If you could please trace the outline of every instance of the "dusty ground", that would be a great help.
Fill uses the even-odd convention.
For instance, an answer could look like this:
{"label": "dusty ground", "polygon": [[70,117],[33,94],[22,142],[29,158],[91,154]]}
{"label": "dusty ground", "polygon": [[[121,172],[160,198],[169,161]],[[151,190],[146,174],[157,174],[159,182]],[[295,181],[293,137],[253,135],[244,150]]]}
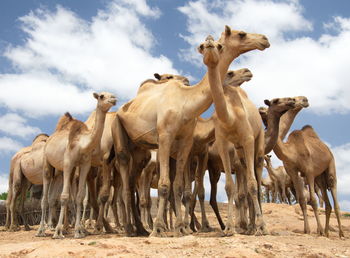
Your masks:
{"label": "dusty ground", "polygon": [[[305,235],[301,233],[303,229],[303,223],[299,207],[282,204],[263,204],[263,211],[270,235],[257,237],[236,234],[232,237],[220,237],[220,232],[204,233],[196,233],[189,236],[178,238],[154,238],[142,237],[129,238],[119,234],[91,235],[83,239],[74,239],[70,233],[64,240],[53,240],[50,236],[43,238],[34,237],[36,226],[32,231],[6,232],[0,227],[0,257],[66,257],[70,256],[83,257],[104,257],[108,256],[125,257],[182,257],[186,256],[203,257],[350,257],[350,217],[342,216],[343,227],[346,239],[339,239],[336,220],[332,212],[331,225],[333,229],[330,238],[320,237],[315,234],[316,228],[314,214],[309,210],[309,219],[312,235]],[[219,228],[213,211],[208,207],[208,216],[212,226]],[[226,209],[222,203],[220,209],[224,219],[226,216]],[[325,218],[321,209],[322,224]]]}

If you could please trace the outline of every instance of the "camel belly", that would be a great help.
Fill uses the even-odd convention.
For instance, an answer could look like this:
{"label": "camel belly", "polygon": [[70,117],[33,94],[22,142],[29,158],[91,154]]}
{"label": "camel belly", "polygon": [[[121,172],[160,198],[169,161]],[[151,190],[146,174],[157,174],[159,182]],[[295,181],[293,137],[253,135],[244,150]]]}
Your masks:
{"label": "camel belly", "polygon": [[30,158],[28,159],[22,160],[21,163],[22,172],[27,179],[33,184],[42,185],[43,183],[43,170],[42,161],[36,161]]}

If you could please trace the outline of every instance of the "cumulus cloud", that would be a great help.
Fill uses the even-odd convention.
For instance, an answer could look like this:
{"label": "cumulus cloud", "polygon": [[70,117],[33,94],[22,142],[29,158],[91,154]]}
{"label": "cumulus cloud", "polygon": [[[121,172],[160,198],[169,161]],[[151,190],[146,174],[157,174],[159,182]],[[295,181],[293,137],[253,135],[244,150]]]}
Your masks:
{"label": "cumulus cloud", "polygon": [[8,190],[8,176],[6,175],[1,175],[0,173],[0,193],[7,192]]}
{"label": "cumulus cloud", "polygon": [[[233,1],[221,0],[212,2],[201,0],[191,2],[178,9],[187,16],[188,22],[187,26],[189,34],[185,35],[184,39],[193,47],[199,44],[209,34],[213,34],[218,38],[225,24],[231,25],[235,29],[264,34],[270,39],[271,47],[263,52],[255,51],[245,54],[239,59],[239,63],[233,65],[233,69],[248,67],[255,74],[253,79],[246,88],[251,99],[258,105],[262,105],[264,98],[304,95],[308,97],[311,105],[309,111],[317,113],[348,113],[350,108],[348,104],[350,100],[350,91],[349,87],[350,79],[347,75],[346,69],[350,66],[350,52],[346,51],[350,43],[350,18],[336,17],[329,23],[325,25],[326,29],[322,35],[316,39],[307,36],[313,29],[312,23],[303,16],[303,9],[298,0],[279,2],[268,0],[261,1],[255,0],[237,0]],[[201,60],[194,58],[193,52],[184,49],[187,58],[197,63],[201,63]]]}
{"label": "cumulus cloud", "polygon": [[177,73],[169,59],[162,55],[153,55],[152,51],[156,41],[152,33],[144,24],[142,19],[159,17],[160,11],[156,8],[149,7],[145,0],[135,0],[131,1],[113,1],[103,10],[99,10],[96,16],[89,21],[82,19],[76,14],[60,6],[53,12],[43,9],[39,9],[20,18],[21,28],[25,33],[25,44],[7,47],[4,56],[10,60],[17,72],[13,74],[0,74],[0,87],[17,93],[15,98],[10,99],[8,91],[0,91],[0,104],[4,105],[11,109],[24,111],[32,115],[59,114],[67,110],[72,112],[83,113],[92,109],[90,93],[94,91],[105,90],[115,93],[119,99],[128,99],[134,96],[140,83],[144,80],[151,77],[154,72],[165,73]]}
{"label": "cumulus cloud", "polygon": [[0,125],[1,123],[0,131],[4,132],[11,135],[23,137],[24,138],[28,136],[40,133],[40,129],[39,128],[26,125],[27,120],[19,115],[14,113],[9,113],[2,116],[0,118]]}
{"label": "cumulus cloud", "polygon": [[334,155],[336,163],[337,175],[337,183],[338,191],[339,195],[345,195],[349,196],[350,192],[349,186],[350,184],[350,175],[349,171],[350,161],[349,159],[350,155],[350,143],[346,143],[346,144],[331,148]]}
{"label": "cumulus cloud", "polygon": [[0,137],[0,154],[7,154],[9,153],[18,151],[19,149],[23,147],[20,143],[16,141],[11,138],[7,137]]}

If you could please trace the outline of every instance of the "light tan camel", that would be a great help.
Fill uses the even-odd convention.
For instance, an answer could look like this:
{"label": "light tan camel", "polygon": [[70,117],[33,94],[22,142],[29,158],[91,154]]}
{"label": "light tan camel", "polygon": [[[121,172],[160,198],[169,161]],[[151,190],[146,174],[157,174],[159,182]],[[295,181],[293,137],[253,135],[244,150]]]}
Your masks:
{"label": "light tan camel", "polygon": [[[296,189],[298,201],[303,212],[304,220],[304,233],[310,233],[310,229],[307,216],[306,206],[306,202],[303,190],[301,179],[298,174],[300,172],[301,176],[305,177],[309,186],[311,204],[313,208],[317,223],[317,231],[321,236],[324,232],[327,236],[329,235],[329,219],[332,208],[327,195],[327,189],[330,189],[334,200],[335,212],[338,222],[340,238],[344,236],[341,225],[339,206],[337,198],[337,183],[335,163],[334,158],[329,148],[320,139],[312,127],[308,125],[299,130],[293,131],[289,136],[287,142],[283,143],[283,134],[280,133],[278,141],[274,149],[274,151],[278,158],[282,160],[285,168],[288,174],[291,178]],[[325,232],[323,230],[319,217],[317,203],[315,196],[315,179],[321,190],[326,206],[326,221]],[[287,133],[295,117],[294,113],[298,113],[289,111],[281,118],[284,128],[280,127]],[[298,108],[300,112],[303,107],[308,107],[307,99],[300,97],[303,101]]]}
{"label": "light tan camel", "polygon": [[277,192],[280,196],[280,198],[281,202],[288,203],[288,199],[286,193],[286,186],[291,180],[289,176],[285,170],[283,166],[278,166],[277,168],[273,168],[271,161],[271,155],[265,155],[264,160],[265,158],[266,164],[266,168],[270,176],[270,177],[274,183],[275,187],[274,199],[276,199]]}
{"label": "light tan camel", "polygon": [[271,202],[270,196],[272,195],[272,202],[276,202],[274,201],[275,193],[275,183],[274,183],[269,175],[267,175],[264,179],[263,177],[261,183],[265,188],[266,201],[269,203]]}
{"label": "light tan camel", "polygon": [[84,123],[73,118],[68,114],[62,117],[59,122],[54,133],[48,139],[45,148],[43,179],[42,215],[40,226],[38,230],[37,236],[41,236],[45,235],[45,226],[44,226],[46,206],[47,207],[48,185],[52,176],[53,168],[63,171],[64,179],[63,188],[61,196],[61,207],[59,219],[53,238],[63,238],[63,220],[67,207],[67,203],[69,198],[70,184],[70,179],[75,168],[79,167],[79,184],[76,202],[75,238],[84,237],[86,231],[81,222],[81,208],[85,193],[86,178],[91,166],[92,157],[94,148],[99,145],[103,132],[106,114],[110,108],[116,104],[116,99],[111,93],[103,92],[99,94],[95,93],[93,95],[97,100],[95,123],[93,129],[89,130]]}
{"label": "light tan camel", "polygon": [[[145,84],[135,98],[120,108],[118,112],[114,130],[117,162],[123,179],[123,185],[129,186],[129,177],[137,176],[135,169],[130,169],[130,160],[134,160],[135,147],[150,149],[159,148],[158,157],[160,165],[159,193],[160,199],[157,217],[154,224],[152,236],[165,236],[164,232],[166,228],[163,217],[165,206],[170,189],[169,168],[169,156],[176,157],[176,169],[174,185],[174,193],[176,208],[177,220],[175,224],[175,230],[178,235],[187,234],[189,221],[182,221],[181,200],[183,189],[183,175],[188,156],[192,146],[192,139],[196,118],[206,110],[212,104],[212,96],[208,83],[208,78],[206,74],[200,83],[191,87],[185,86],[178,81],[174,80],[161,84]],[[227,26],[220,39],[220,44],[226,45],[221,54],[221,60],[219,64],[220,76],[223,80],[232,61],[241,54],[256,49],[262,50],[269,46],[267,38],[259,34],[251,34],[238,31],[233,31]],[[135,204],[131,201],[134,196],[134,182],[130,182],[130,189],[124,188],[124,198],[127,203],[127,215],[132,207],[134,216],[136,212]],[[191,192],[189,180],[186,180],[184,199],[188,202]],[[130,224],[129,217],[126,222]],[[132,171],[131,176],[128,172]]]}
{"label": "light tan camel", "polygon": [[[262,126],[261,119],[257,109],[251,101],[240,93],[239,88],[231,87],[222,87],[220,72],[218,68],[219,58],[219,51],[214,47],[215,41],[208,37],[206,43],[201,45],[200,47],[204,62],[208,68],[208,75],[215,108],[214,120],[215,122],[215,136],[220,156],[224,167],[226,178],[226,183],[225,188],[228,198],[228,218],[224,234],[229,235],[234,235],[233,210],[233,200],[235,192],[235,186],[231,174],[231,161],[229,155],[228,141],[234,144],[243,167],[243,172],[246,179],[248,193],[253,204],[253,208],[250,213],[251,217],[250,224],[257,235],[263,234],[267,233],[259,201],[260,197],[260,183],[263,166],[264,144],[264,132]],[[237,184],[238,186],[243,188],[243,185]]]}
{"label": "light tan camel", "polygon": [[[213,142],[215,139],[214,122],[212,118],[206,119],[199,117],[197,121],[193,136],[193,145],[190,153],[189,160],[189,164],[195,163],[195,184],[191,201],[191,227],[194,231],[194,214],[194,210],[196,199],[197,193],[200,204],[202,217],[202,222],[201,226],[200,231],[204,232],[208,232],[212,230],[209,225],[209,223],[205,213],[204,198],[205,191],[203,181],[205,172],[207,168],[208,156],[208,152],[209,144]],[[240,86],[245,82],[249,81],[253,76],[249,69],[244,68],[234,71],[228,71],[225,77],[224,83],[224,87],[233,86],[231,87],[236,87]]]}

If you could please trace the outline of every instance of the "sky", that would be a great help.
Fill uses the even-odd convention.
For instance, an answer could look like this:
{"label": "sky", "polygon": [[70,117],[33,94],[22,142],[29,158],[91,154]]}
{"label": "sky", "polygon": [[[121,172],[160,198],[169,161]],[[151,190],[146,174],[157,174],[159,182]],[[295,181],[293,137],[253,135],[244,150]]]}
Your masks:
{"label": "sky", "polygon": [[[39,0],[1,0],[0,8],[0,193],[7,190],[10,158],[22,147],[28,146],[38,133],[52,133],[60,115],[68,111],[75,117],[84,121],[95,107],[95,101],[91,94],[96,91],[109,91],[117,95],[119,102],[113,110],[134,97],[141,82],[157,73],[173,73],[188,76],[192,85],[198,82],[207,71],[196,48],[210,33],[217,39],[227,24],[233,29],[266,35],[272,45],[269,49],[247,53],[235,60],[229,69],[249,68],[254,75],[251,81],[242,85],[257,107],[263,106],[263,99],[303,95],[309,98],[310,107],[300,112],[291,129],[298,129],[307,124],[312,125],[323,141],[329,145],[336,159],[338,183],[338,193],[341,209],[350,211],[350,174],[347,170],[350,164],[350,135],[347,129],[350,125],[350,79],[348,75],[350,64],[350,2],[346,0],[329,1],[287,0],[221,0],[207,1],[203,0],[185,1],[159,0],[118,0],[114,1],[98,0],[63,0],[59,1]],[[226,201],[223,175],[219,183],[218,200]],[[202,115],[206,118],[213,113],[212,107]],[[206,199],[211,188],[206,178]],[[282,164],[275,156],[272,161],[274,166]]]}

